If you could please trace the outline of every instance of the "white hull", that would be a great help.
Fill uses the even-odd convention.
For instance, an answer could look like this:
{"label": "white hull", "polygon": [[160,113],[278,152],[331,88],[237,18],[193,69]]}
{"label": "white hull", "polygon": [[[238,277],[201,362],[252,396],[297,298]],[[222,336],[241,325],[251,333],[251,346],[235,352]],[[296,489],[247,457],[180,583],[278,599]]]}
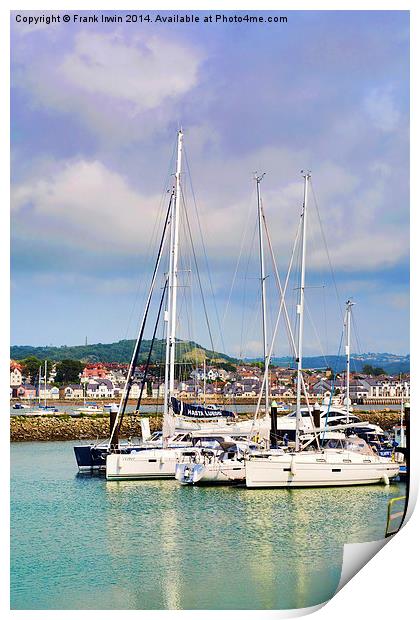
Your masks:
{"label": "white hull", "polygon": [[327,450],[323,453],[310,453],[288,454],[263,457],[254,457],[247,461],[245,466],[246,474],[246,486],[250,488],[277,487],[281,488],[302,487],[346,486],[383,483],[387,484],[389,480],[397,476],[399,472],[399,465],[389,460],[376,457],[356,454],[345,451]]}
{"label": "white hull", "polygon": [[268,437],[270,429],[270,421],[269,417],[265,417],[254,422],[252,419],[237,421],[227,422],[226,419],[219,418],[212,420],[186,419],[180,416],[174,416],[176,431],[181,432],[181,431],[204,432],[209,435],[215,435],[226,434],[231,435],[242,434],[249,435],[251,432],[254,435],[259,435],[263,438]]}
{"label": "white hull", "polygon": [[229,460],[231,461],[190,464],[181,463],[176,465],[175,478],[183,484],[192,484],[196,485],[203,484],[232,484],[236,482],[245,481],[245,467],[243,463],[235,460]]}
{"label": "white hull", "polygon": [[107,456],[106,461],[106,476],[107,480],[140,480],[174,478],[176,465],[179,459],[180,453],[185,450],[185,447],[182,448],[145,450],[128,454],[122,454],[112,453]]}

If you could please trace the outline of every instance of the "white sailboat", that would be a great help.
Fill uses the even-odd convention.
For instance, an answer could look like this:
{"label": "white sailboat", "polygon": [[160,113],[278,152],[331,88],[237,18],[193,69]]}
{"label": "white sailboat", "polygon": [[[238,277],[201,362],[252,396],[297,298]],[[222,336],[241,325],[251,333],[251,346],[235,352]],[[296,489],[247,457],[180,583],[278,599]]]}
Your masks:
{"label": "white sailboat", "polygon": [[[209,450],[207,446],[200,449],[196,446],[194,452],[186,452],[181,455],[180,462],[176,467],[175,478],[183,484],[230,484],[245,480],[245,456],[251,449],[251,438],[255,433],[253,419],[240,423],[236,423],[236,428],[242,423],[243,430],[247,437],[247,441],[232,442],[232,437],[227,437],[212,450]],[[257,203],[261,297],[262,337],[262,344],[264,364],[264,377],[261,389],[264,396],[265,407],[262,421],[267,430],[270,424],[269,409],[269,366],[267,332],[266,271],[264,253],[263,214],[260,185],[264,175],[255,174]],[[254,444],[253,449],[261,448],[261,445]]]}
{"label": "white sailboat", "polygon": [[[158,256],[151,284],[141,327],[131,361],[126,384],[121,398],[119,410],[108,445],[109,453],[106,459],[106,476],[108,480],[159,478],[174,477],[176,464],[184,447],[169,447],[178,432],[200,432],[210,436],[234,435],[247,437],[252,428],[254,434],[268,435],[269,427],[266,420],[262,419],[256,428],[250,420],[238,421],[233,413],[216,407],[185,404],[176,398],[175,385],[175,370],[178,280],[179,271],[178,264],[181,194],[181,183],[183,140],[183,133],[181,129],[178,133],[177,148],[177,160],[175,178],[175,186],[172,193]],[[163,424],[163,447],[151,450],[119,451],[116,439],[120,422],[124,412],[137,359],[140,344],[143,334],[145,319],[154,287],[164,245],[167,235],[169,235],[169,268],[165,283],[167,291],[167,306],[165,312],[166,332],[165,381]],[[162,293],[161,305],[164,298]]]}
{"label": "white sailboat", "polygon": [[244,459],[249,451],[253,449],[258,450],[261,446],[243,440],[239,441],[229,436],[209,438],[196,435],[193,439],[193,447],[182,452],[176,466],[175,477],[181,484],[190,485],[232,484],[244,481],[245,477]]}
{"label": "white sailboat", "polygon": [[[319,425],[321,429],[330,428],[344,424],[367,440],[371,437],[383,437],[384,441],[386,440],[386,435],[380,426],[367,422],[362,424],[360,418],[353,413],[353,409],[350,397],[350,336],[351,316],[353,301],[347,299],[344,324],[346,335],[346,388],[344,400],[339,396],[334,398],[332,394],[326,397],[320,406],[316,403],[315,407],[319,407]],[[287,437],[287,441],[293,441],[295,437],[296,425],[296,411],[292,411],[287,416],[279,416],[277,419],[277,426],[280,436]],[[311,432],[313,429],[313,423],[310,406],[301,407],[300,414],[300,421],[299,432]]]}
{"label": "white sailboat", "polygon": [[340,486],[382,483],[386,484],[399,473],[399,465],[389,459],[377,456],[363,439],[357,437],[343,438],[339,444],[321,446],[319,440],[320,429],[315,428],[309,405],[308,409],[311,417],[316,443],[316,449],[305,450],[306,444],[301,445],[300,435],[302,414],[301,399],[302,386],[304,390],[302,371],[303,335],[304,319],[306,262],[306,232],[309,176],[307,172],[304,176],[304,196],[300,222],[301,236],[301,266],[299,298],[297,313],[299,321],[298,330],[297,365],[297,401],[295,423],[296,438],[294,451],[289,453],[270,450],[250,455],[245,462],[246,486],[251,488],[274,487],[288,488],[298,487]]}
{"label": "white sailboat", "polygon": [[[38,405],[35,409],[31,409],[26,413],[34,415],[41,415],[47,413],[51,413],[58,412],[58,408],[53,405],[47,405],[47,360],[45,360],[44,365],[44,375],[42,375],[42,366],[39,367],[38,384]],[[41,386],[43,384],[43,401],[43,405],[41,397]]]}
{"label": "white sailboat", "polygon": [[98,414],[104,412],[104,407],[100,406],[93,402],[86,402],[86,384],[84,381],[83,386],[83,406],[75,409],[74,412],[80,414]]}

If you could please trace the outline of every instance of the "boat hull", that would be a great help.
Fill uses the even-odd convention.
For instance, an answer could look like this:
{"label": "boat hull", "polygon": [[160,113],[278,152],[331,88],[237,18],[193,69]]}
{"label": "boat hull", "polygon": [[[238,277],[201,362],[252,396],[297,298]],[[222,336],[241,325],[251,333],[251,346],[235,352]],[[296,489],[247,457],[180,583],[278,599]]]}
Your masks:
{"label": "boat hull", "polygon": [[277,488],[347,486],[386,483],[399,474],[399,465],[391,461],[376,459],[356,459],[355,455],[345,454],[327,454],[323,461],[311,454],[306,455],[302,453],[298,455],[285,455],[273,458],[253,458],[247,461],[245,466],[246,476],[246,486],[250,488]]}
{"label": "boat hull", "polygon": [[176,465],[178,461],[180,452],[186,448],[178,449],[144,450],[140,452],[125,454],[119,454],[113,453],[108,455],[106,459],[106,480],[137,480],[160,479],[175,478],[175,473]]}
{"label": "boat hull", "polygon": [[175,477],[181,484],[194,485],[208,485],[217,484],[222,485],[238,483],[245,481],[245,467],[243,463],[239,463],[235,461],[230,461],[219,463],[209,463],[205,464],[201,463],[188,464],[182,463],[177,464],[175,473]]}
{"label": "boat hull", "polygon": [[81,446],[74,446],[74,451],[78,468],[80,472],[87,471],[85,472],[96,471],[105,471],[107,447],[97,447],[89,445],[85,445]]}

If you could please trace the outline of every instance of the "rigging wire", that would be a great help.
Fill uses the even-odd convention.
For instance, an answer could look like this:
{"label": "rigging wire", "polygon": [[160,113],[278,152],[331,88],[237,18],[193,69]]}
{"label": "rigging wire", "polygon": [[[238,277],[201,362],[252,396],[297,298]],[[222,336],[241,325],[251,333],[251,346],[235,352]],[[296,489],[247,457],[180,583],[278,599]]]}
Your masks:
{"label": "rigging wire", "polygon": [[[156,252],[152,252],[152,248],[155,247],[158,241],[158,233],[162,226],[165,214],[165,199],[167,195],[171,190],[168,187],[170,177],[172,176],[171,171],[172,170],[175,157],[176,147],[176,141],[175,141],[167,169],[159,203],[151,235],[150,234],[146,252],[143,247],[141,252],[138,253],[136,259],[132,262],[136,263],[141,256],[146,256],[145,271],[149,273],[152,262],[152,257],[156,255]],[[139,303],[141,291],[144,280],[143,278],[139,278],[127,325],[123,339],[127,339],[136,308]],[[145,291],[143,295],[147,295]]]}
{"label": "rigging wire", "polygon": [[[360,344],[358,325],[353,308],[351,317],[352,315],[353,328],[352,332],[355,336],[356,342],[357,351],[360,357],[362,354],[362,350]],[[353,363],[354,371],[357,372],[357,368],[356,361],[357,360],[353,359]]]}
{"label": "rigging wire", "polygon": [[[216,317],[216,319],[219,331],[223,350],[226,351],[219,314],[218,312],[212,279],[209,264],[208,256],[204,242],[204,238],[201,224],[198,212],[198,208],[190,170],[189,161],[186,149],[185,150],[185,157],[186,167],[188,174],[195,212],[202,247],[204,256],[208,279]],[[214,354],[214,346],[212,341],[213,352]],[[195,250],[194,252],[194,258],[195,256]]]}
{"label": "rigging wire", "polygon": [[239,254],[237,259],[235,268],[231,283],[228,297],[222,319],[222,329],[224,328],[225,322],[231,299],[235,282],[236,280],[243,251],[246,238],[247,231],[249,230],[249,225],[251,217],[251,214],[253,210],[253,206],[251,201],[249,201],[249,205],[248,212],[245,225],[243,230]]}
{"label": "rigging wire", "polygon": [[[160,319],[163,304],[167,289],[168,277],[165,281],[165,283],[161,297],[157,315],[152,337],[147,358],[142,380],[140,392],[135,410],[135,413],[139,412],[143,394],[144,388],[146,384],[147,376],[147,372],[149,368],[151,360],[153,348]],[[122,416],[121,418],[119,428],[121,428],[122,420]]]}
{"label": "rigging wire", "polygon": [[323,241],[327,257],[332,279],[338,304],[340,315],[343,321],[344,319],[344,314],[342,308],[341,301],[341,297],[339,294],[338,288],[332,264],[324,230],[321,219],[316,196],[315,192],[313,187],[312,178],[310,178],[310,185],[312,192],[313,197],[316,211],[319,223],[321,234]]}
{"label": "rigging wire", "polygon": [[251,258],[254,254],[254,249],[257,230],[258,225],[258,221],[256,217],[254,227],[248,252],[248,255],[246,259],[243,281],[244,281],[242,298],[241,309],[242,309],[241,316],[240,346],[239,347],[239,358],[243,358],[244,335],[245,313],[245,308],[246,306],[245,301],[247,293],[247,289],[248,281],[250,278],[248,275],[249,273]]}
{"label": "rigging wire", "polygon": [[326,357],[318,331],[309,308],[309,305],[306,299],[306,305],[305,309],[307,313],[316,338],[318,342],[319,348],[320,346],[321,356],[323,357],[325,364],[325,366],[329,366],[328,365]]}
{"label": "rigging wire", "polygon": [[200,294],[203,305],[206,323],[207,327],[212,348],[213,357],[214,357],[215,351],[213,339],[210,324],[207,308],[205,301],[204,293],[203,289],[200,275],[198,267],[198,263],[195,250],[187,211],[185,207],[184,197],[183,192],[181,187],[181,193],[187,227],[189,238],[191,245],[193,259],[197,274],[198,281]]}
{"label": "rigging wire", "polygon": [[324,431],[323,432],[322,441],[324,440],[326,429],[328,425],[328,419],[331,406],[334,392],[335,388],[335,382],[337,371],[336,369],[338,365],[341,352],[345,329],[343,324],[341,334],[338,351],[336,361],[336,367],[333,371],[333,377],[331,383],[330,397],[327,408],[325,419]]}
{"label": "rigging wire", "polygon": [[122,420],[126,410],[129,394],[134,377],[134,373],[137,366],[140,350],[143,339],[147,318],[156,282],[157,275],[162,255],[163,248],[167,234],[168,227],[172,206],[172,202],[174,194],[172,193],[167,210],[165,224],[161,236],[158,254],[156,259],[148,294],[146,306],[142,317],[140,330],[136,342],[132,356],[123,392],[120,401],[117,415],[116,415],[109,441],[109,449],[112,446],[116,436],[117,429],[121,426]]}
{"label": "rigging wire", "polygon": [[[264,210],[262,210],[264,228],[268,244],[272,264],[275,276],[275,278],[280,297],[283,295],[283,290],[275,256],[267,223]],[[290,322],[289,315],[286,302],[284,305],[284,317],[286,325],[286,331],[289,342],[290,349],[293,350],[294,357],[296,357],[297,353]],[[301,222],[302,220],[300,219],[297,231],[295,237],[296,240],[300,234]],[[284,291],[286,297],[287,291],[285,288]]]}

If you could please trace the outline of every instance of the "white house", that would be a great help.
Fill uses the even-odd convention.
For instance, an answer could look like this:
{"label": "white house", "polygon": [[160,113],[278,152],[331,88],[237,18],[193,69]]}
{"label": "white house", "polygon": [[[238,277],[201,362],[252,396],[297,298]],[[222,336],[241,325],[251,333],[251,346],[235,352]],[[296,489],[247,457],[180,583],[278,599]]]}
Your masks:
{"label": "white house", "polygon": [[86,389],[86,396],[89,398],[113,398],[114,394],[114,386],[109,380],[105,379],[98,379],[96,380],[92,380],[87,384]]}
{"label": "white house", "polygon": [[67,399],[79,399],[83,398],[83,388],[81,385],[75,384],[71,384],[69,385],[64,387],[64,398]]}
{"label": "white house", "polygon": [[49,400],[58,400],[60,396],[59,395],[59,388],[55,386],[50,386],[52,387],[47,387],[47,389],[44,388],[46,387],[40,387],[38,392],[39,394],[39,398],[42,400],[46,399]]}
{"label": "white house", "polygon": [[381,398],[387,397],[394,398],[398,398],[402,397],[407,399],[410,398],[410,383],[407,381],[398,381],[390,379],[388,380],[374,380],[370,379],[365,381],[369,384],[369,396]]}
{"label": "white house", "polygon": [[[137,383],[133,383],[131,386],[129,394],[129,398],[136,399],[138,399],[140,395],[141,389],[141,385],[140,385]],[[142,391],[145,393],[146,391],[147,390]]]}
{"label": "white house", "polygon": [[22,374],[20,365],[15,363],[11,363],[10,366],[10,385],[12,388],[14,387],[18,387],[23,384],[22,383]]}

